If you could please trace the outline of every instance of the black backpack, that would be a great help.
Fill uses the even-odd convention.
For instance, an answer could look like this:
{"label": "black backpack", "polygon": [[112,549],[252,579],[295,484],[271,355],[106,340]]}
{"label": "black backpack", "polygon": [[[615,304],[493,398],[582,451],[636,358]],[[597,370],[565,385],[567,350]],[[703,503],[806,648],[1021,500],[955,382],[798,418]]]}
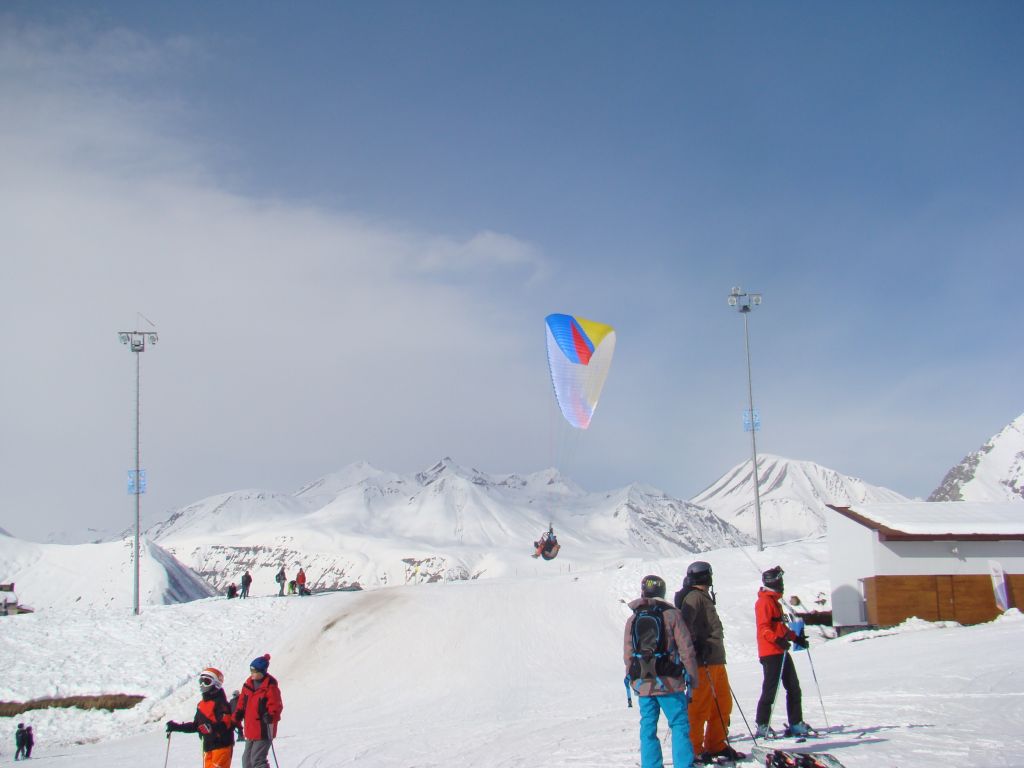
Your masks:
{"label": "black backpack", "polygon": [[632,639],[632,659],[629,670],[629,676],[632,681],[643,680],[656,680],[664,687],[660,677],[682,677],[685,668],[678,658],[678,654],[668,652],[669,645],[663,616],[664,610],[670,610],[671,606],[660,602],[652,604],[644,604],[635,609],[631,635]]}

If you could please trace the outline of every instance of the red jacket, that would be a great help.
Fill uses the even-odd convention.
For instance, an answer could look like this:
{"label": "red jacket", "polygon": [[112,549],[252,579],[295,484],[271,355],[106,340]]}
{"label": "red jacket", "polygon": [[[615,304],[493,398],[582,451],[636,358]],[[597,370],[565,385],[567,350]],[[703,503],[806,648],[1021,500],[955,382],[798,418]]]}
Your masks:
{"label": "red jacket", "polygon": [[763,587],[759,590],[755,606],[755,611],[758,654],[760,658],[783,654],[786,651],[777,644],[775,640],[784,639],[792,641],[797,639],[797,635],[790,630],[784,621],[782,608],[779,602],[783,594]]}
{"label": "red jacket", "polygon": [[[243,736],[248,740],[264,740],[276,738],[277,727],[283,708],[283,703],[277,680],[267,673],[258,683],[254,683],[251,677],[243,684],[234,715],[235,722],[243,727]],[[271,726],[269,730],[263,718],[269,715]]]}

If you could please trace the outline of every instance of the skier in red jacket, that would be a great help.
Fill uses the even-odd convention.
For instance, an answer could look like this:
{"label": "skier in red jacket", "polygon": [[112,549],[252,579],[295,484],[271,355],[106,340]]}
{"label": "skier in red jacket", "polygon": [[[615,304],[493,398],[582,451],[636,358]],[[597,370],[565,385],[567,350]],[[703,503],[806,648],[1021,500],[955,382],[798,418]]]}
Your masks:
{"label": "skier in red jacket", "polygon": [[234,714],[234,722],[242,727],[246,742],[242,763],[243,768],[269,768],[268,757],[281,715],[283,708],[282,698],[277,680],[267,672],[270,660],[270,654],[266,654],[253,660],[250,665],[250,677],[243,685]]}
{"label": "skier in red jacket", "polygon": [[794,642],[806,648],[808,642],[806,636],[794,633],[784,621],[782,608],[779,602],[784,590],[783,569],[777,566],[762,573],[763,587],[759,590],[755,606],[758,652],[763,671],[762,691],[756,710],[757,737],[765,737],[771,734],[770,722],[771,714],[780,680],[785,689],[788,721],[786,735],[805,736],[811,729],[802,719],[802,696],[798,678],[792,658],[787,651]]}

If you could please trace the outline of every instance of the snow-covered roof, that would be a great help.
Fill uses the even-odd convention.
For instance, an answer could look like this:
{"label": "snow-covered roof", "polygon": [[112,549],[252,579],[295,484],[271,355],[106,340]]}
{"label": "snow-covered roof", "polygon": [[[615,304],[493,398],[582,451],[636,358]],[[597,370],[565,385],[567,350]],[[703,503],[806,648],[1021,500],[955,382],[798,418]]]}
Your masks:
{"label": "snow-covered roof", "polygon": [[1014,538],[1024,537],[1024,502],[907,502],[894,503],[855,504],[848,507],[829,505],[834,510],[890,538],[894,536],[933,537],[955,537]]}

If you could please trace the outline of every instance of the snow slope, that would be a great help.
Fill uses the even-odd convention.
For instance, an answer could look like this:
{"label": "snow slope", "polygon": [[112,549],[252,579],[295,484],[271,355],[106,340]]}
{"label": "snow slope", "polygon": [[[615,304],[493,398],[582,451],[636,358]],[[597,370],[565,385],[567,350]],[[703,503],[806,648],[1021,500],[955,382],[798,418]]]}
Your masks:
{"label": "snow slope", "polygon": [[969,454],[957,465],[949,470],[939,487],[935,489],[929,497],[928,501],[1024,501],[1024,414],[1022,414],[989,440],[979,449]]}
{"label": "snow slope", "polygon": [[[909,501],[906,497],[885,487],[871,485],[858,478],[850,477],[812,462],[792,460],[769,454],[758,454],[758,467],[763,541],[778,542],[825,533],[825,504],[848,506],[853,504]],[[754,480],[750,460],[737,465],[690,501],[709,510],[748,535],[755,532]]]}
{"label": "snow slope", "polygon": [[[275,750],[280,766],[388,768],[554,768],[638,765],[637,709],[626,708],[621,657],[622,629],[642,575],[654,571],[677,585],[691,557],[645,560],[622,557],[590,570],[382,588],[358,593],[327,593],[306,598],[209,599],[181,605],[147,607],[139,618],[123,610],[54,612],[5,618],[0,643],[6,673],[0,678],[0,701],[20,701],[58,694],[118,692],[146,695],[136,708],[112,713],[50,709],[0,719],[0,731],[11,733],[19,720],[36,726],[38,763],[132,768],[168,759],[169,768],[191,768],[199,758],[196,738],[175,733],[167,753],[162,721],[190,717],[197,699],[196,672],[211,663],[226,671],[229,688],[240,686],[250,658],[268,651],[284,695],[285,713]],[[992,623],[969,628],[912,621],[898,628],[824,641],[812,631],[812,656],[828,722],[846,729],[821,741],[849,767],[1021,766],[1018,750],[1024,714],[1024,663],[1019,654],[1024,618],[1015,611]],[[761,679],[753,638],[753,603],[761,570],[778,562],[787,570],[787,587],[809,605],[828,588],[825,545],[821,540],[771,547],[759,555],[733,548],[703,554],[715,567],[719,608],[725,625],[731,684],[746,718],[752,717]],[[806,653],[795,657],[803,687],[806,719],[819,727],[826,723]],[[731,728],[738,748],[749,742],[738,710]]]}
{"label": "snow slope", "polygon": [[[130,539],[105,543],[70,545],[36,543],[0,536],[0,581],[15,583],[20,603],[34,609],[115,609],[131,607],[133,602],[133,557],[134,541]],[[191,570],[179,562],[168,552],[152,542],[143,540],[140,549],[140,603],[149,605],[190,601],[210,596],[214,591]]]}

